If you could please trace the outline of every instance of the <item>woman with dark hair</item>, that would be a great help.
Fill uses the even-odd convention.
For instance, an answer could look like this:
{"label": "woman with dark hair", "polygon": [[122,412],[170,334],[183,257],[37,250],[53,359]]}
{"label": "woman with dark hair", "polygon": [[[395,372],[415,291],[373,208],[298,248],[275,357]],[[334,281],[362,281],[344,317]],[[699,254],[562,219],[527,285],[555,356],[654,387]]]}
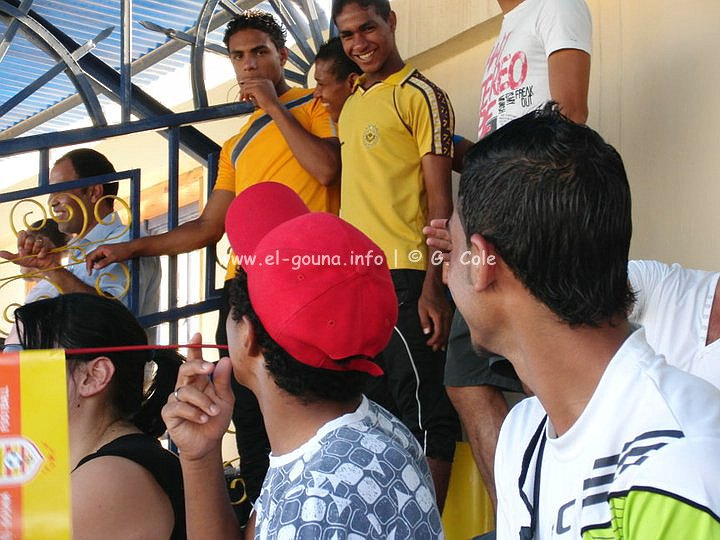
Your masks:
{"label": "woman with dark hair", "polygon": [[[67,350],[67,380],[73,524],[73,538],[134,539],[185,539],[184,500],[180,467],[176,456],[162,448],[157,439],[166,429],[159,412],[173,389],[181,359],[174,351],[159,351],[154,354],[149,350],[118,351],[113,349],[125,346],[147,345],[146,333],[134,317],[120,302],[96,295],[73,293],[31,303],[15,310],[16,326],[20,344],[26,349],[63,348]],[[155,362],[154,376],[149,385],[145,385],[146,364]],[[109,349],[104,352],[81,352],[88,348]]]}

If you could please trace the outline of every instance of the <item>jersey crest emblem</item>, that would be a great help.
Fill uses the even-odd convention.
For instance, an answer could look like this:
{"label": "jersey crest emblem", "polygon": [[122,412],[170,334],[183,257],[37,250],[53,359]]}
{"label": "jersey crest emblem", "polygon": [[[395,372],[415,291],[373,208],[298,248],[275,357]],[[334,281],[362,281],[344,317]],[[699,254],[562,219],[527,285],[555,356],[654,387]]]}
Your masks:
{"label": "jersey crest emblem", "polygon": [[363,142],[366,148],[370,148],[374,146],[378,143],[379,139],[379,134],[377,126],[373,124],[369,124],[364,130],[363,135]]}

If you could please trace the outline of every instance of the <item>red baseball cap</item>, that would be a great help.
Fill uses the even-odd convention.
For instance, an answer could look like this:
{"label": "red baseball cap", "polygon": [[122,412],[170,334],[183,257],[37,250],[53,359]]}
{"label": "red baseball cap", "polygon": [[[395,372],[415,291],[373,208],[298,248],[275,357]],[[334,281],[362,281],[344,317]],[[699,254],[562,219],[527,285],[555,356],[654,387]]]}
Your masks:
{"label": "red baseball cap", "polygon": [[269,334],[278,344],[298,361],[317,368],[362,371],[376,376],[382,374],[381,368],[371,359],[379,354],[388,343],[397,320],[398,308],[393,284],[383,251],[361,231],[334,215],[310,211],[296,193],[286,186],[275,182],[263,182],[247,188],[231,203],[226,218],[226,231],[232,247],[247,275],[250,300],[256,313]]}

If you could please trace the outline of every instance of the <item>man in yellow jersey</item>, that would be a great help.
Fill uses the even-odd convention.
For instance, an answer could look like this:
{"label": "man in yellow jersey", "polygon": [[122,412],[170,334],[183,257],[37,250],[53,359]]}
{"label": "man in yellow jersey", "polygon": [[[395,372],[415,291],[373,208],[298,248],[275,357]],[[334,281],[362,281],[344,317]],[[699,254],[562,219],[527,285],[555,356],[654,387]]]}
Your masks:
{"label": "man in yellow jersey", "polygon": [[[334,125],[327,111],[320,101],[314,98],[312,90],[290,87],[284,77],[283,67],[289,57],[285,42],[286,32],[269,13],[251,10],[236,17],[228,23],[224,39],[240,88],[240,99],[252,102],[257,108],[237,135],[228,140],[222,148],[216,185],[201,215],[167,233],[138,239],[125,243],[101,246],[87,256],[88,268],[101,268],[113,262],[143,255],[172,255],[201,248],[219,241],[224,232],[224,220],[228,207],[236,195],[251,185],[270,180],[287,185],[297,193],[312,211],[338,213],[340,157],[338,141]],[[247,389],[238,385],[235,389],[236,405],[233,417],[248,495],[253,499],[257,496],[268,464],[269,447],[257,401]],[[226,343],[225,326],[228,310],[227,293],[224,289],[217,335],[217,343]],[[232,278],[236,266],[232,257],[226,283]],[[268,212],[272,211],[272,201],[268,201]]]}
{"label": "man in yellow jersey", "polygon": [[395,41],[396,16],[387,0],[335,0],[331,11],[345,52],[364,72],[343,107],[339,121],[343,166],[341,202],[343,218],[367,234],[384,252],[390,267],[399,303],[399,318],[390,343],[379,360],[385,371],[384,381],[388,396],[381,397],[374,387],[368,395],[396,413],[411,430],[423,446],[433,477],[439,508],[443,507],[458,429],[458,420],[442,384],[444,357],[452,310],[441,279],[441,267],[430,262],[421,229],[431,220],[452,213],[451,169],[454,116],[448,97],[443,91],[401,59]]}

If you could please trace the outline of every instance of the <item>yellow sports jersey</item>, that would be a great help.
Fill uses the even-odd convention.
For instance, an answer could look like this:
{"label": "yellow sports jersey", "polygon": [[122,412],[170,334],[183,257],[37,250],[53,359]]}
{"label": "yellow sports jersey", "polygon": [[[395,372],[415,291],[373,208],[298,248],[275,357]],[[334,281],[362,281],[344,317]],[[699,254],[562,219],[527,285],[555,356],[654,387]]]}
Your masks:
{"label": "yellow sports jersey", "polygon": [[[220,154],[218,176],[214,189],[228,190],[238,194],[249,186],[266,181],[278,182],[286,185],[295,191],[312,211],[319,211],[337,214],[339,209],[340,190],[338,185],[325,187],[315,179],[299,164],[278,127],[264,111],[256,110],[238,134],[224,143]],[[292,88],[280,96],[280,100],[306,130],[321,138],[337,137],[336,129],[326,109],[313,95],[312,89]],[[235,260],[231,256],[226,279],[232,278],[235,272]],[[272,201],[267,201],[268,212],[272,212]]]}
{"label": "yellow sports jersey", "polygon": [[339,129],[342,147],[341,217],[360,229],[383,249],[391,269],[414,269],[425,270],[427,266],[427,251],[422,231],[428,220],[426,194],[420,158],[429,153],[451,157],[454,126],[453,110],[446,94],[412,67],[406,67],[366,89],[362,89],[363,78],[359,79],[354,91],[343,107],[339,121]]}

